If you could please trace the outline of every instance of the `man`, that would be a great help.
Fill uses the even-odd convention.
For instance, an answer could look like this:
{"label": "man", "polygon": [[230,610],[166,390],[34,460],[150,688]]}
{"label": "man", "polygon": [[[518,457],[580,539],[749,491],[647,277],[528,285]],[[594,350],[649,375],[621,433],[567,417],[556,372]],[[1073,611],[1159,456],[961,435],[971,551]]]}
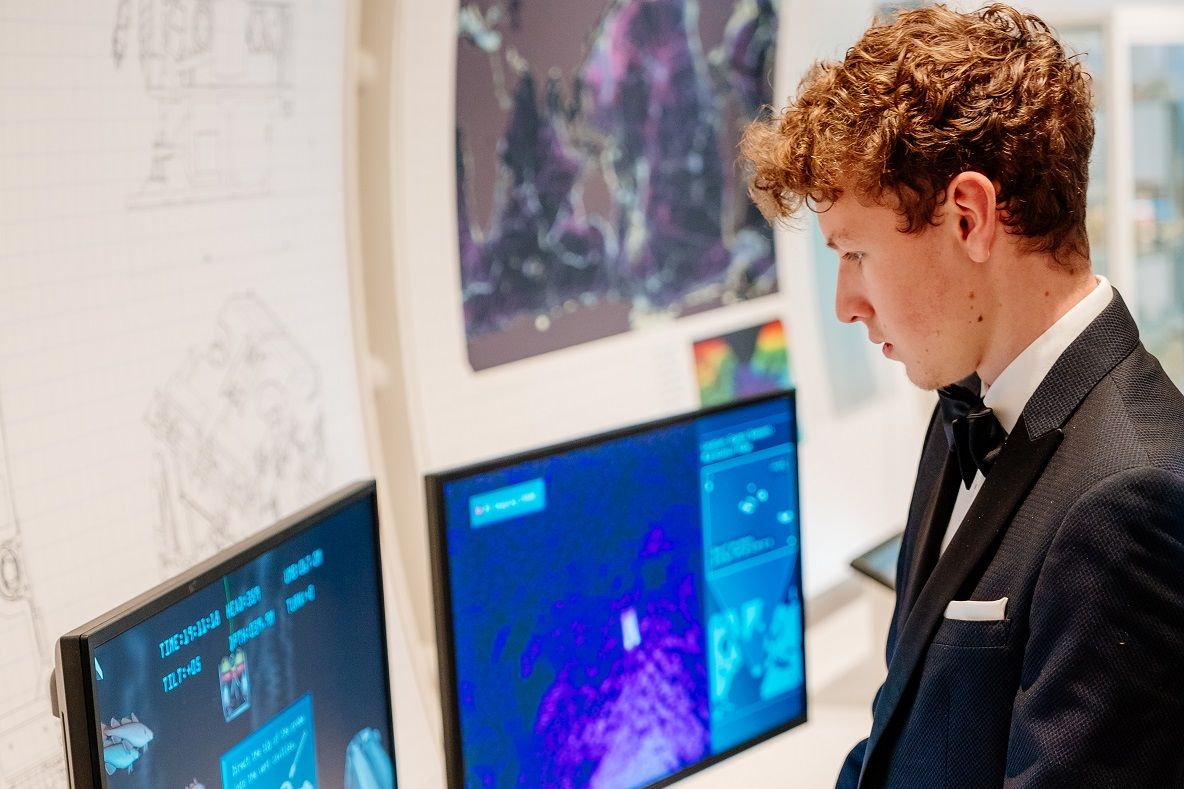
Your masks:
{"label": "man", "polygon": [[859,321],[916,385],[941,394],[925,442],[898,566],[897,601],[887,645],[888,675],[873,704],[871,736],[852,751],[837,780],[840,787],[1184,787],[1184,399],[1140,341],[1122,297],[1091,271],[1085,225],[1087,168],[1094,133],[1088,79],[1039,19],[1000,4],[966,15],[939,6],[914,10],[867,31],[841,62],[817,64],[781,116],[751,125],[741,147],[753,170],[752,195],[769,217],[789,217],[806,203],[840,257],[836,309],[843,322]]}

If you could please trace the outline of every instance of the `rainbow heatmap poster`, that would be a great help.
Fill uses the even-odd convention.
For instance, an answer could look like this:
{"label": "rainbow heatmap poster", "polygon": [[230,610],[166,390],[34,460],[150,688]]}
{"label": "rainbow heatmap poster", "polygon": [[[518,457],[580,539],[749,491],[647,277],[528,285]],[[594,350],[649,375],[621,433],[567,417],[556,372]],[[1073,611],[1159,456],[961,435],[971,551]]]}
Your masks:
{"label": "rainbow heatmap poster", "polygon": [[701,404],[707,406],[790,387],[792,383],[785,331],[780,319],[723,335],[694,342],[695,366]]}

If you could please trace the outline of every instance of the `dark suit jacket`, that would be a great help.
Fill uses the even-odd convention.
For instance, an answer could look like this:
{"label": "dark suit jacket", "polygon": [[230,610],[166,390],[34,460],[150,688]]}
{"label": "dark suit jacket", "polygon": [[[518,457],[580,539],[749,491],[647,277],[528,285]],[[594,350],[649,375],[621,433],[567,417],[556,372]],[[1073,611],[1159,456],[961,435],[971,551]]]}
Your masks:
{"label": "dark suit jacket", "polygon": [[[925,443],[898,566],[897,601],[887,645],[888,675],[874,702],[872,734],[852,751],[838,779],[839,788],[1022,787],[1090,789],[1184,786],[1184,399],[1140,341],[1131,315],[1117,292],[1111,303],[1066,350],[1033,395],[950,545],[938,559],[940,540],[960,483],[936,411]],[[1004,621],[988,622],[947,621],[942,614],[951,599],[995,600],[1009,597]]]}

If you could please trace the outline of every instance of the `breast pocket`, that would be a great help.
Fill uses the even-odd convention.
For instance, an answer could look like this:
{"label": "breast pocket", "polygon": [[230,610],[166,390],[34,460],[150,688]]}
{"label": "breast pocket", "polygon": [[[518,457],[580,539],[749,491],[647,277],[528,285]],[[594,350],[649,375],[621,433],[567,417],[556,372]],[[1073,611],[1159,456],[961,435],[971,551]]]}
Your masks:
{"label": "breast pocket", "polygon": [[1003,649],[1008,645],[1011,631],[1011,620],[1007,618],[1001,620],[987,621],[968,621],[952,619],[944,619],[936,633],[933,642],[935,646],[971,649]]}
{"label": "breast pocket", "polygon": [[959,789],[997,789],[1002,785],[1012,704],[1018,684],[1019,656],[1010,648],[1013,634],[1011,619],[988,621],[968,621],[945,619],[938,628],[930,649],[930,667],[939,673],[947,693],[946,722],[946,786]]}

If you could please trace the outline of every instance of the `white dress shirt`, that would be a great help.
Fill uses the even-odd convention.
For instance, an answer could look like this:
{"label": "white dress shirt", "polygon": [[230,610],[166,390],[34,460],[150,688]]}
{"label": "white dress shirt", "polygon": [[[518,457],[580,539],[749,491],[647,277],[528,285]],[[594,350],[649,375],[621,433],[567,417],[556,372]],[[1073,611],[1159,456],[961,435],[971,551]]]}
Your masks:
{"label": "white dress shirt", "polygon": [[[992,409],[1003,428],[1010,434],[1014,429],[1026,404],[1057,360],[1068,347],[1109,304],[1113,293],[1112,286],[1105,277],[1098,276],[1096,287],[1017,356],[1001,373],[991,387],[984,386],[983,403]],[[941,550],[945,550],[960,525],[982,486],[985,479],[980,470],[976,474],[968,490],[961,482],[948,525],[943,536]]]}

